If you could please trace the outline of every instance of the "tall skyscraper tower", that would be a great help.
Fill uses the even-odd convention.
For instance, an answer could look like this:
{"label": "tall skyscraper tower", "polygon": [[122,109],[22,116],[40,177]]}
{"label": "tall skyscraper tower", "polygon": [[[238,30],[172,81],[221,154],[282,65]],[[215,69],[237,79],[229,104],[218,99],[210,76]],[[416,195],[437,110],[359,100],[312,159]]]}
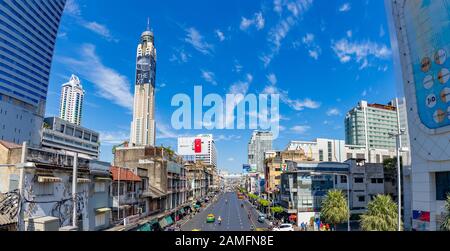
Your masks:
{"label": "tall skyscraper tower", "polygon": [[77,125],[81,125],[83,103],[85,92],[78,77],[74,75],[72,75],[69,82],[64,84],[62,87],[61,95],[60,110],[60,118],[69,122]]}
{"label": "tall skyscraper tower", "polygon": [[134,102],[133,120],[131,124],[131,134],[130,141],[131,145],[142,146],[154,146],[155,144],[156,131],[155,116],[155,88],[156,66],[157,55],[154,43],[154,35],[150,28],[149,23],[146,31],[142,33],[139,45],[137,47],[136,76]]}
{"label": "tall skyscraper tower", "polygon": [[40,131],[42,127],[45,111],[50,72],[56,38],[62,14],[67,0],[54,0],[50,1],[38,0],[34,1],[20,0],[0,0],[0,7],[0,113],[0,140],[4,140],[17,143],[28,142],[33,145],[39,145],[41,140]]}

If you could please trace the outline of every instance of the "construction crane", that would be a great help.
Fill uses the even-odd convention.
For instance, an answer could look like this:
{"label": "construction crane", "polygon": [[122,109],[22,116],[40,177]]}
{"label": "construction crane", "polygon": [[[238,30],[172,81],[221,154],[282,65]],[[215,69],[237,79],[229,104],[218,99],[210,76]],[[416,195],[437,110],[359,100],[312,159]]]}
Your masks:
{"label": "construction crane", "polygon": [[113,146],[112,151],[113,156],[116,152],[116,149],[120,147],[128,147],[129,143],[130,142],[126,141],[121,144]]}

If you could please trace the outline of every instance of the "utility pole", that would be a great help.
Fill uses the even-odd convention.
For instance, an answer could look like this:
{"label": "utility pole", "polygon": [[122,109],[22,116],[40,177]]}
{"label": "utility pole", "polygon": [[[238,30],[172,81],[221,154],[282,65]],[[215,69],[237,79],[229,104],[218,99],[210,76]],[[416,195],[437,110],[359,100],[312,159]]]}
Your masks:
{"label": "utility pole", "polygon": [[25,169],[26,165],[27,147],[27,142],[23,142],[22,148],[21,163],[19,178],[19,202],[18,223],[18,230],[21,231],[25,231],[24,214],[24,204],[25,184]]}
{"label": "utility pole", "polygon": [[121,169],[122,168],[118,167],[119,171],[118,169],[118,181],[117,185],[118,183],[117,190],[117,207],[118,211],[117,209],[118,215],[118,221],[120,221],[120,181]]}
{"label": "utility pole", "polygon": [[76,153],[74,154],[73,165],[72,185],[72,196],[73,208],[72,225],[75,229],[77,226],[77,179],[78,159],[78,153]]}

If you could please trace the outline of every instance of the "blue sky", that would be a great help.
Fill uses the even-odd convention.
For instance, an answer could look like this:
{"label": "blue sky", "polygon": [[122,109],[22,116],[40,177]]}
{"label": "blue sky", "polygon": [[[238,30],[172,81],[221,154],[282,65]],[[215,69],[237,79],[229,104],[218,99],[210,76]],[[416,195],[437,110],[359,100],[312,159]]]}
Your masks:
{"label": "blue sky", "polygon": [[284,149],[290,140],[311,140],[318,137],[344,139],[344,114],[362,99],[372,102],[385,103],[396,96],[396,88],[386,16],[383,1],[375,0],[282,0],[248,1],[237,0],[217,1],[200,0],[194,1],[161,1],[135,0],[121,1],[99,0],[69,0],[61,25],[52,69],[47,106],[47,116],[58,115],[60,86],[68,80],[71,74],[78,74],[87,93],[82,126],[99,131],[102,135],[101,160],[112,161],[111,149],[113,145],[128,139],[131,119],[134,87],[136,46],[149,18],[154,32],[157,51],[157,92],[156,96],[157,142],[176,149],[177,136],[204,133],[213,133],[217,142],[219,168],[240,172],[243,163],[247,162],[247,144],[251,134],[251,130],[204,130],[176,131],[171,128],[171,115],[177,108],[170,105],[171,98],[178,93],[193,94],[193,85],[202,85],[204,94],[213,93],[224,95],[232,90],[255,94],[276,92],[281,94],[280,113],[281,135],[274,143],[274,149]]}

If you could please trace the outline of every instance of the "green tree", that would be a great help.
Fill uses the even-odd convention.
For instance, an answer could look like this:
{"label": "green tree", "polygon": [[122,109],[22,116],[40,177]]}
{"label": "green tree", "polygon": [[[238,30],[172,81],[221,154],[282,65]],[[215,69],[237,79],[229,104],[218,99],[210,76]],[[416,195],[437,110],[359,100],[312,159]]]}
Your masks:
{"label": "green tree", "polygon": [[447,195],[447,199],[445,205],[446,214],[443,221],[441,225],[441,230],[444,231],[450,231],[450,193]]}
{"label": "green tree", "polygon": [[368,211],[361,216],[361,226],[364,231],[397,231],[398,227],[398,207],[396,203],[392,199],[389,195],[377,195],[368,205]]}
{"label": "green tree", "polygon": [[347,204],[347,200],[342,191],[340,190],[330,190],[327,194],[325,198],[322,202],[321,217],[324,221],[333,224],[336,229],[336,225],[346,222],[348,219],[349,209]]}
{"label": "green tree", "polygon": [[268,207],[270,203],[268,200],[262,199],[258,199],[258,203],[262,206],[264,207]]}
{"label": "green tree", "polygon": [[284,212],[284,208],[279,206],[275,206],[277,207],[272,207],[271,209],[272,213],[277,214],[275,213],[280,213]]}

